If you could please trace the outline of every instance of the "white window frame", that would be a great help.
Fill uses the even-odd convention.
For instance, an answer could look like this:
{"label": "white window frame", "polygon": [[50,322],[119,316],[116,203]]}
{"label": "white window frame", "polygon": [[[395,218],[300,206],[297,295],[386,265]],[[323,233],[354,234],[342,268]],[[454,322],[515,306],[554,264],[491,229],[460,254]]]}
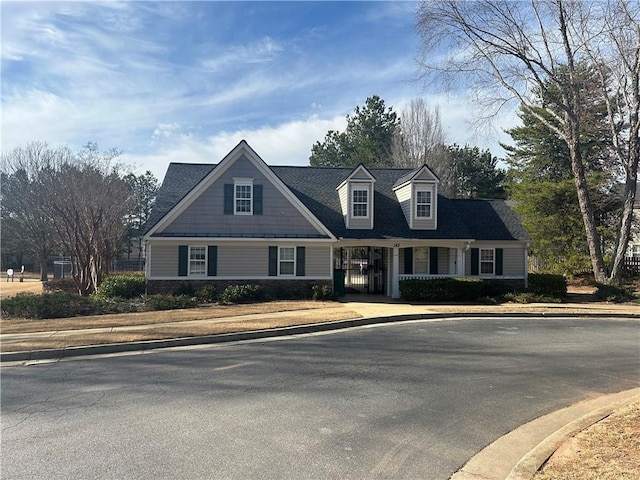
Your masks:
{"label": "white window frame", "polygon": [[413,251],[413,274],[429,274],[429,262],[430,252],[429,247],[415,247]]}
{"label": "white window frame", "polygon": [[[253,202],[254,198],[253,185],[253,179],[245,178],[234,178],[234,192],[233,209],[234,215],[253,215]],[[239,202],[247,201],[248,199],[249,205],[249,211],[239,210]],[[248,191],[249,195],[248,198],[238,196],[239,190],[248,187]]]}
{"label": "white window frame", "polygon": [[[494,248],[479,248],[479,265],[478,267],[480,275],[495,275],[495,258],[496,256]],[[483,253],[487,252],[491,252],[491,260],[483,259]],[[483,265],[491,265],[491,272],[483,272]]]}
{"label": "white window frame", "polygon": [[[433,219],[434,201],[434,192],[432,188],[426,187],[417,187],[415,190],[414,213],[414,218],[417,220],[428,220]],[[419,202],[419,193],[429,193],[429,202]],[[419,206],[428,206],[429,211],[429,215],[419,215]]]}
{"label": "white window frame", "polygon": [[[365,187],[357,186],[353,186],[351,193],[351,214],[352,218],[357,219],[368,219],[370,216],[370,211],[369,188]],[[364,215],[356,215],[355,209],[357,204],[359,206],[364,205],[366,214]],[[366,198],[365,201],[356,201],[356,193],[360,192],[364,192]]]}
{"label": "white window frame", "polygon": [[[207,260],[208,250],[207,246],[189,246],[188,269],[188,275],[201,277],[202,276],[207,276]],[[193,254],[197,251],[203,251],[203,258],[193,258]],[[201,268],[196,270],[194,267],[196,265],[201,265]]]}
{"label": "white window frame", "polygon": [[[278,276],[295,276],[296,272],[297,260],[297,251],[296,247],[278,247]],[[291,273],[282,273],[282,267],[283,263],[290,264],[292,265],[292,269]],[[293,258],[284,258],[283,252],[285,251],[291,251]]]}

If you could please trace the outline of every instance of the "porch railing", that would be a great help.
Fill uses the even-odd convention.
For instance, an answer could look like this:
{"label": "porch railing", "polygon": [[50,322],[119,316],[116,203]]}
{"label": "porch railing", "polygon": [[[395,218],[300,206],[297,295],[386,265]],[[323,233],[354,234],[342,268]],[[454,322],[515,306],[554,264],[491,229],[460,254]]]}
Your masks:
{"label": "porch railing", "polygon": [[452,274],[399,274],[399,281],[406,280],[412,280],[414,279],[425,280],[443,278],[455,278],[460,277],[460,275]]}

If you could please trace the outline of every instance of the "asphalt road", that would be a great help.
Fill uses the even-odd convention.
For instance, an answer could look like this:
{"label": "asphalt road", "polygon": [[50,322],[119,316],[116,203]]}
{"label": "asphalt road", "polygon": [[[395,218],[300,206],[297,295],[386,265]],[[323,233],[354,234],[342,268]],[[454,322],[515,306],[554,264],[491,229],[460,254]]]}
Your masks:
{"label": "asphalt road", "polygon": [[17,367],[3,367],[1,381],[1,479],[197,479],[447,479],[473,455],[500,436],[530,420],[583,399],[636,387],[640,385],[640,324],[637,320],[577,319],[511,319],[506,318],[403,323],[276,340],[172,350]]}

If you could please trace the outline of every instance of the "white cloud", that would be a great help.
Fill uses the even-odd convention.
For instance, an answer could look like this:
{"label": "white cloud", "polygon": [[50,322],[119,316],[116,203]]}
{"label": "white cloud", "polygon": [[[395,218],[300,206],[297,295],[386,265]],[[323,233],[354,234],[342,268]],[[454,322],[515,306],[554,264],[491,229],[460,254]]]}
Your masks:
{"label": "white cloud", "polygon": [[283,45],[267,36],[260,40],[246,45],[235,45],[219,47],[222,53],[212,58],[205,59],[201,63],[204,68],[211,71],[217,71],[234,67],[242,68],[249,64],[254,64],[271,62],[284,51]]}
{"label": "white cloud", "polygon": [[[131,165],[139,172],[150,170],[159,180],[163,178],[169,163],[173,162],[196,163],[219,163],[242,139],[246,140],[268,165],[308,165],[312,145],[317,141],[322,141],[327,132],[332,129],[343,130],[347,124],[344,117],[324,119],[314,116],[304,120],[287,122],[276,126],[265,126],[254,130],[246,129],[224,132],[205,138],[184,135],[171,137],[172,143],[163,143],[162,148],[147,154],[124,154],[121,160]],[[173,125],[169,129],[173,131]]]}

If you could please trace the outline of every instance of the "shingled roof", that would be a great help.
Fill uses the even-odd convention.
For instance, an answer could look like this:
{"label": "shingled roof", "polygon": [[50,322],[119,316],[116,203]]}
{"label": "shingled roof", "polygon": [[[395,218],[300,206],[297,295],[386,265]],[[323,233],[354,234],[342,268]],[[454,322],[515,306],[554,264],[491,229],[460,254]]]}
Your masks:
{"label": "shingled roof", "polygon": [[[270,166],[272,170],[301,202],[338,238],[351,239],[373,239],[504,240],[531,240],[516,215],[503,200],[452,199],[438,195],[438,224],[436,230],[413,230],[409,228],[393,189],[399,179],[408,178],[416,171],[409,169],[367,169],[376,178],[374,202],[374,227],[370,230],[349,230],[345,225],[336,189],[353,170],[349,168]],[[215,164],[170,163],[147,226],[147,231],[159,221],[215,168]]]}

